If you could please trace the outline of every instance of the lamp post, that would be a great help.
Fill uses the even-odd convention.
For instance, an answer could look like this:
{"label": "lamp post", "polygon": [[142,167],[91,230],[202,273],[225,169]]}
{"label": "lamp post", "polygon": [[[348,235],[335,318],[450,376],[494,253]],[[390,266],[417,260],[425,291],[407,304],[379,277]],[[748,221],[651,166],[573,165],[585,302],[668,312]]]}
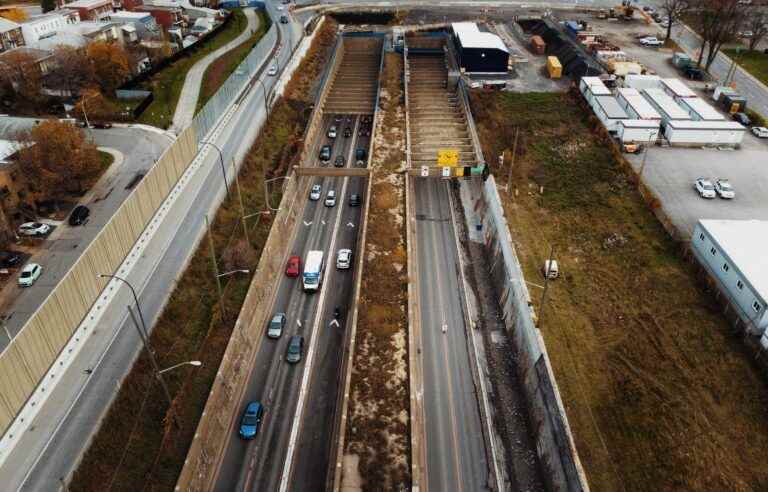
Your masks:
{"label": "lamp post", "polygon": [[7,325],[7,321],[12,317],[14,313],[13,312],[9,315],[4,315],[0,316],[0,321],[4,330],[5,333],[9,340],[9,344],[13,341],[13,337],[8,329]]}
{"label": "lamp post", "polygon": [[221,285],[220,278],[228,276],[236,273],[240,273],[249,274],[251,270],[245,269],[237,269],[229,272],[221,273],[222,274],[216,273],[217,290],[219,297],[219,304],[222,315],[222,318],[225,318],[225,310],[223,296],[223,291]]}
{"label": "lamp post", "polygon": [[279,208],[272,208],[269,202],[268,186],[267,186],[270,182],[279,180],[284,179],[290,179],[290,176],[281,176],[273,178],[264,181],[265,206],[271,211],[279,211]]}
{"label": "lamp post", "polygon": [[141,324],[141,329],[140,334],[142,337],[142,339],[148,338],[148,333],[143,314],[141,310],[139,301],[135,290],[131,283],[126,280],[126,279],[116,275],[110,274],[99,274],[98,277],[101,278],[109,278],[116,279],[128,286],[133,296],[134,300]]}
{"label": "lamp post", "polygon": [[220,164],[222,170],[225,188],[227,195],[229,195],[229,190],[224,163],[223,158],[223,153],[221,149],[215,144],[211,142],[207,141],[202,141],[201,144],[203,145],[207,144],[213,147],[218,151]]}
{"label": "lamp post", "polygon": [[187,361],[179,363],[165,369],[159,371],[158,374],[162,374],[166,372],[170,371],[181,366],[188,365],[198,367],[202,365],[202,362],[197,360],[193,360],[191,361]]}
{"label": "lamp post", "polygon": [[254,80],[260,84],[263,90],[264,100],[265,111],[268,110],[267,95],[267,91],[264,83],[261,79],[257,78]]}

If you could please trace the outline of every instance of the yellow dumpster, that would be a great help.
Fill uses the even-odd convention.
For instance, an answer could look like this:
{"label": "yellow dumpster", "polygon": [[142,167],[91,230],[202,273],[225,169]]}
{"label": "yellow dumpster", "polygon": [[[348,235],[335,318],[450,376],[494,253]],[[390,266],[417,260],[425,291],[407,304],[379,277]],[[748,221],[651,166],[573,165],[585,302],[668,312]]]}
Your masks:
{"label": "yellow dumpster", "polygon": [[553,56],[547,56],[547,69],[550,79],[557,79],[561,78],[562,74],[562,67],[557,57]]}

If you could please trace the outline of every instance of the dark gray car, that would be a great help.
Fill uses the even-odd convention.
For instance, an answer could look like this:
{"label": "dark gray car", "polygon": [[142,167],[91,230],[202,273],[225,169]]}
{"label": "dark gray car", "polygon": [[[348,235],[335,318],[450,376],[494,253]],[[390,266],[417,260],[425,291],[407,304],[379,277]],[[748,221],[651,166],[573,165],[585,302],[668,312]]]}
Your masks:
{"label": "dark gray car", "polygon": [[297,363],[301,360],[303,349],[303,336],[295,335],[290,338],[286,353],[286,361],[290,363]]}

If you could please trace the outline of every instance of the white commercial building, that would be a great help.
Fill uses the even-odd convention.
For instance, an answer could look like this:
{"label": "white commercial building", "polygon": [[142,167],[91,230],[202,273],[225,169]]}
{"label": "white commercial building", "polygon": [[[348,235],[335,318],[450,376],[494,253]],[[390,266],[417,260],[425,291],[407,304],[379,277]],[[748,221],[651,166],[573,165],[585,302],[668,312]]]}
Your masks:
{"label": "white commercial building", "polygon": [[663,123],[664,135],[671,145],[686,146],[738,146],[742,141],[746,132],[746,128],[735,121],[712,121],[670,120]]}
{"label": "white commercial building", "polygon": [[32,17],[21,23],[22,33],[27,45],[34,45],[41,39],[53,36],[69,25],[77,24],[80,20],[78,12],[73,10],[61,9],[52,12]]}
{"label": "white commercial building", "polygon": [[685,110],[686,110],[694,121],[723,121],[727,119],[704,100],[697,97],[690,98],[681,98],[677,100],[678,104]]}
{"label": "white commercial building", "polygon": [[699,262],[716,282],[722,293],[726,295],[750,333],[758,335],[762,334],[761,343],[764,348],[768,348],[768,314],[768,255],[765,248],[768,243],[768,221],[752,220],[700,220],[695,227],[691,241],[691,249]]}

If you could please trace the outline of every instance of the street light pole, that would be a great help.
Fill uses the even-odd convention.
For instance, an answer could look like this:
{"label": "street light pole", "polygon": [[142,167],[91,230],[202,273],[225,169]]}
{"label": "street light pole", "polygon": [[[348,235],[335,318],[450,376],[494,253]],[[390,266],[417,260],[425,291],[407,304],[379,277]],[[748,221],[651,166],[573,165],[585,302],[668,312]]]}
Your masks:
{"label": "street light pole", "polygon": [[141,328],[144,330],[141,334],[142,338],[148,339],[148,332],[147,327],[145,321],[136,292],[132,284],[125,279],[116,275],[110,274],[99,274],[98,277],[103,278],[111,278],[116,279],[120,281],[124,284],[128,286],[133,296],[136,307],[141,323]]}
{"label": "street light pole", "polygon": [[219,301],[222,319],[226,318],[225,309],[223,302],[223,294],[215,251],[215,246],[209,221],[207,214],[205,218],[206,229],[209,242],[209,246],[211,253],[212,265],[213,267]]}
{"label": "street light pole", "polygon": [[191,361],[187,361],[179,363],[165,369],[159,371],[158,374],[162,374],[164,373],[185,365],[191,365],[197,367],[201,366],[202,362],[197,360],[193,360]]}
{"label": "street light pole", "polygon": [[[171,394],[167,385],[161,374],[160,369],[155,358],[150,346],[149,341],[141,330],[132,309],[129,305],[127,308],[132,320],[140,335],[150,359],[156,377],[160,383],[168,403],[170,409],[172,410],[172,399]],[[173,417],[173,413],[171,410],[171,418],[175,421]]]}
{"label": "street light pole", "polygon": [[5,333],[8,338],[10,343],[12,342],[13,338],[10,332],[7,327],[7,320],[8,320],[13,316],[13,312],[9,315],[4,315],[0,317],[0,320]]}
{"label": "street light pole", "polygon": [[273,178],[264,181],[265,206],[271,211],[279,211],[279,208],[272,208],[269,202],[268,186],[266,185],[270,182],[283,179],[290,179],[290,176],[282,176]]}
{"label": "street light pole", "polygon": [[229,190],[224,162],[223,157],[223,153],[221,149],[217,145],[212,143],[208,141],[202,141],[201,144],[203,145],[207,144],[212,146],[218,151],[220,164],[222,170],[225,188],[227,195],[229,195]]}
{"label": "street light pole", "polygon": [[265,85],[261,79],[257,78],[254,80],[260,84],[263,90],[264,100],[265,111],[269,110],[268,109],[267,96],[267,92],[265,86]]}

